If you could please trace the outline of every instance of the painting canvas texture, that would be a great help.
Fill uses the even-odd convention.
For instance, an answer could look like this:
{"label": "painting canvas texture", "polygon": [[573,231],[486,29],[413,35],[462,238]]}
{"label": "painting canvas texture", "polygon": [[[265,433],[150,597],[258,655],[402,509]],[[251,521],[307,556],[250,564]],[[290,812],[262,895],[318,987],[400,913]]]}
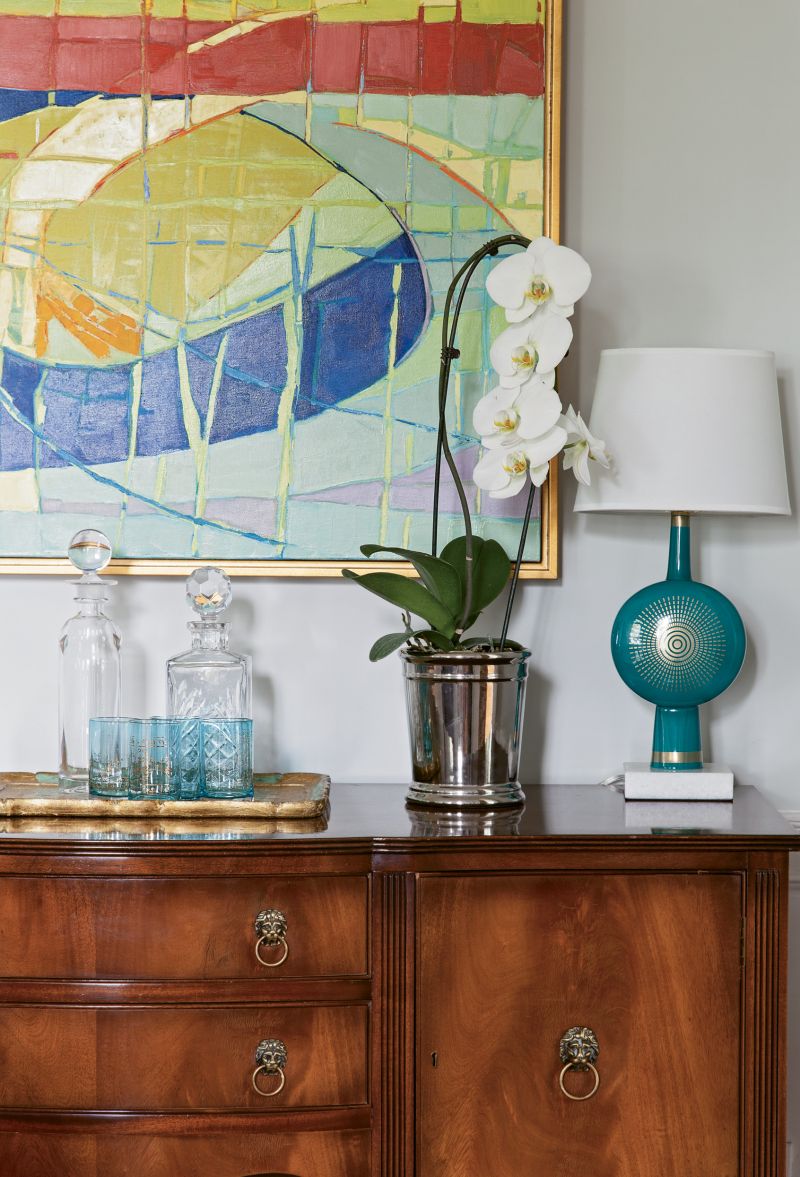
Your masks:
{"label": "painting canvas texture", "polygon": [[[4,228],[0,272],[0,557],[59,557],[79,527],[101,526],[121,557],[263,561],[353,560],[363,542],[424,548],[429,543],[442,303],[458,265],[490,237],[513,229],[534,236],[544,227],[545,5],[541,0],[359,0],[0,0],[0,214]],[[471,408],[493,384],[487,352],[502,323],[476,278],[465,301],[448,425],[460,470],[469,477],[477,456]],[[475,496],[476,531],[516,548],[523,502]],[[442,543],[463,530],[449,478],[443,485]],[[539,527],[532,526],[528,558],[539,559]]]}

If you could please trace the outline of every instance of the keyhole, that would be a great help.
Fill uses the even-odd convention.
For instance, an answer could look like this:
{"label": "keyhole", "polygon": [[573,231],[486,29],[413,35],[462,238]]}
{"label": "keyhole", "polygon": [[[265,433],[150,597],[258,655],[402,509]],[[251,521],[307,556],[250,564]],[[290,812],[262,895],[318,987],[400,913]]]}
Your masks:
{"label": "keyhole", "polygon": [[438,1063],[438,1052],[434,1051],[431,1056],[432,1065],[435,1069]]}

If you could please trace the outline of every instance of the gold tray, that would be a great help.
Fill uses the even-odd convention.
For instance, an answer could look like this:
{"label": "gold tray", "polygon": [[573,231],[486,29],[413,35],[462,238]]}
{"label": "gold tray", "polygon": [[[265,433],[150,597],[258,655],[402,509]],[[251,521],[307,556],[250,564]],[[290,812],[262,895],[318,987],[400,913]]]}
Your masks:
{"label": "gold tray", "polygon": [[136,800],[90,796],[87,785],[60,785],[56,773],[0,773],[0,816],[11,817],[41,816],[63,818],[129,818],[150,817],[192,819],[227,818],[246,819],[320,817],[327,813],[330,786],[330,777],[315,773],[254,774],[254,797],[250,799]]}

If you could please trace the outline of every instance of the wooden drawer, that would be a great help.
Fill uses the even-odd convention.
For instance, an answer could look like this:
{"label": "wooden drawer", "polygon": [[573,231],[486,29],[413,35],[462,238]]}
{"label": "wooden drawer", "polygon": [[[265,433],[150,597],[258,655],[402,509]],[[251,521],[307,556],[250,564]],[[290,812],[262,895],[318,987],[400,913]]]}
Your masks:
{"label": "wooden drawer", "polygon": [[[75,1110],[178,1111],[258,1110],[262,1112],[288,1108],[365,1105],[367,1101],[367,1006],[288,1006],[268,1007],[182,1007],[100,1008],[16,1006],[0,1007],[0,1107]],[[263,1039],[282,1039],[288,1051],[284,1089],[272,1099],[256,1094],[252,1084],[256,1048]],[[269,1091],[274,1081],[259,1077],[262,1086]]]}
{"label": "wooden drawer", "polygon": [[[275,877],[118,878],[10,877],[0,878],[0,977],[78,979],[268,979],[361,976],[368,974],[368,880],[364,877],[333,876]],[[264,909],[277,909],[286,916],[288,955],[279,967],[268,967],[257,961],[255,918]],[[274,962],[282,953],[282,945],[272,949],[262,946],[263,959]]]}
{"label": "wooden drawer", "polygon": [[344,1177],[370,1177],[369,1131],[268,1134],[240,1131],[203,1135],[202,1131],[176,1135],[124,1135],[106,1131],[101,1135],[33,1130],[29,1133],[0,1132],[0,1171],[4,1177],[182,1177]]}

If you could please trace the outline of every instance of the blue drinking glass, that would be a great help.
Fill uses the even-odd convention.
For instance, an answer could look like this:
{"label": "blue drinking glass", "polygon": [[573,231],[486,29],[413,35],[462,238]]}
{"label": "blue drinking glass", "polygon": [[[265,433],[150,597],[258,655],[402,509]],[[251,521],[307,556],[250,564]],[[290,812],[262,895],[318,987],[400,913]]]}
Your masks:
{"label": "blue drinking glass", "polygon": [[203,742],[203,794],[209,798],[244,798],[253,796],[253,725],[251,719],[235,718],[237,719],[202,720]]}
{"label": "blue drinking glass", "polygon": [[139,721],[118,717],[101,717],[89,719],[89,791],[91,795],[109,797],[128,797],[131,743],[131,725]]}
{"label": "blue drinking glass", "polygon": [[161,717],[131,721],[131,760],[128,795],[132,800],[177,800],[180,796],[180,786],[175,753],[175,740],[173,732],[173,720]]}

